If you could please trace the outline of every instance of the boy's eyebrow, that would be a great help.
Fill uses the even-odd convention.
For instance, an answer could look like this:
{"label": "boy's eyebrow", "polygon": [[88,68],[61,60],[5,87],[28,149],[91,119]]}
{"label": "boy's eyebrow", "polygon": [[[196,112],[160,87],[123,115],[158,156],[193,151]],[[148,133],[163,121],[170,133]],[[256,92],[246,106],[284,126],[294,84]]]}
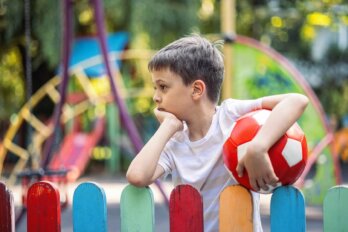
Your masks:
{"label": "boy's eyebrow", "polygon": [[165,81],[161,79],[158,79],[154,82],[153,83],[155,84],[163,82],[165,82]]}

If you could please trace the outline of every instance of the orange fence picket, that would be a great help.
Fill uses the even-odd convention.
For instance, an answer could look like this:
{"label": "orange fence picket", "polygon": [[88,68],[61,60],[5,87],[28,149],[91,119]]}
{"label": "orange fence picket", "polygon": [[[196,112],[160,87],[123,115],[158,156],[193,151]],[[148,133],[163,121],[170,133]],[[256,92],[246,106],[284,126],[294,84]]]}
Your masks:
{"label": "orange fence picket", "polygon": [[237,232],[241,231],[246,232],[253,232],[253,212],[252,197],[250,192],[245,188],[239,185],[235,185],[233,186],[229,186],[224,189],[220,196],[220,203],[219,220],[220,232]]}

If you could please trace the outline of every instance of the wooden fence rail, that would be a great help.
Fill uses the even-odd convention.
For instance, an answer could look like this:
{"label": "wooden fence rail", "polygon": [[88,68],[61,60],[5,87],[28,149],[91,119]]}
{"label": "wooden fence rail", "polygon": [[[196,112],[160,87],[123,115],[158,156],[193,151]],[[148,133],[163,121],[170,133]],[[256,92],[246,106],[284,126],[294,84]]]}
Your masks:
{"label": "wooden fence rail", "polygon": [[[100,232],[107,231],[107,200],[103,189],[97,183],[86,182],[79,185],[75,190],[73,198],[73,231],[78,232]],[[32,185],[28,190],[27,217],[27,232],[49,231],[56,232],[61,231],[60,206],[59,191],[55,185],[47,181],[40,181]],[[121,195],[120,210],[121,223],[120,228],[114,228],[114,231],[129,232],[137,231],[148,232],[155,232],[154,199],[150,188],[138,188],[128,184],[123,190]],[[275,190],[271,197],[270,216],[270,228],[271,232],[306,231],[305,202],[302,194],[297,188],[290,186],[283,186]],[[188,231],[203,232],[203,205],[201,196],[196,189],[188,185],[179,185],[171,192],[169,210],[170,232],[183,232]],[[253,226],[252,217],[253,210],[252,205],[251,193],[241,186],[236,185],[227,187],[220,196],[220,207],[219,220],[221,232],[234,231],[252,231]],[[323,204],[323,232],[342,231],[348,231],[348,186],[335,186],[328,191]],[[15,232],[14,213],[14,203],[12,194],[1,181],[0,184],[0,232]]]}

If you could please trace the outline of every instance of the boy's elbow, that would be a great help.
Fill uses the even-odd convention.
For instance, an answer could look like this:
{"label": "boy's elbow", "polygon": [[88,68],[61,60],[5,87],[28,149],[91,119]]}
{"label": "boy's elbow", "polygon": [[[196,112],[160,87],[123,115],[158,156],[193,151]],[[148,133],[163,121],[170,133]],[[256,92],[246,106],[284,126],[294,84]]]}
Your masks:
{"label": "boy's elbow", "polygon": [[298,105],[302,108],[303,112],[307,106],[309,102],[309,101],[308,97],[302,94],[294,94],[293,97],[297,100],[295,100],[297,105]]}
{"label": "boy's elbow", "polygon": [[137,187],[143,187],[148,186],[148,183],[142,174],[137,172],[132,172],[128,170],[127,175],[126,173],[126,178],[129,183]]}
{"label": "boy's elbow", "polygon": [[299,101],[300,101],[302,106],[303,106],[303,109],[305,109],[309,103],[309,100],[307,96],[300,94],[299,97],[300,98]]}

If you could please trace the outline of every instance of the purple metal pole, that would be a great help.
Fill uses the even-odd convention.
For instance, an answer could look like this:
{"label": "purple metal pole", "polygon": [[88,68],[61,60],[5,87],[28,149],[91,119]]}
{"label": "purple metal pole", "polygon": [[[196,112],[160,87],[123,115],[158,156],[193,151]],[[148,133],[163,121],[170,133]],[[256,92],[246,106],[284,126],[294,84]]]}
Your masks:
{"label": "purple metal pole", "polygon": [[[97,26],[97,34],[102,53],[103,58],[109,80],[115,104],[119,109],[120,116],[122,125],[127,132],[137,154],[144,145],[137,129],[130,115],[129,114],[124,102],[121,98],[116,87],[111,70],[111,64],[109,60],[107,47],[106,40],[106,34],[104,25],[103,8],[101,0],[92,0],[94,6],[95,14],[95,18]],[[169,206],[169,201],[162,187],[161,186],[159,181],[155,181],[155,183],[158,187],[161,193],[164,197],[167,204]]]}
{"label": "purple metal pole", "polygon": [[[69,72],[68,74],[69,65],[69,61],[71,50],[72,28],[72,16],[73,18],[72,4],[73,4],[71,0],[62,0],[63,8],[63,32],[62,55],[63,59],[62,66],[62,79],[59,92],[61,97],[59,102],[56,106],[54,111],[53,122],[53,128],[58,128],[60,123],[60,119],[62,111],[62,108],[65,102],[67,86],[69,78]],[[52,149],[55,133],[53,132],[51,136],[47,140],[44,147],[43,152],[42,167],[45,168],[47,167],[51,158]]]}
{"label": "purple metal pole", "polygon": [[119,108],[120,115],[122,124],[126,130],[137,153],[142,149],[143,143],[141,138],[133,121],[128,113],[127,109],[124,103],[119,94],[115,84],[111,70],[110,62],[108,56],[108,52],[106,41],[106,33],[104,27],[103,9],[101,1],[97,0],[92,0],[94,4],[97,28],[97,34],[101,48],[103,58],[109,80],[110,81],[111,89],[116,106]]}

